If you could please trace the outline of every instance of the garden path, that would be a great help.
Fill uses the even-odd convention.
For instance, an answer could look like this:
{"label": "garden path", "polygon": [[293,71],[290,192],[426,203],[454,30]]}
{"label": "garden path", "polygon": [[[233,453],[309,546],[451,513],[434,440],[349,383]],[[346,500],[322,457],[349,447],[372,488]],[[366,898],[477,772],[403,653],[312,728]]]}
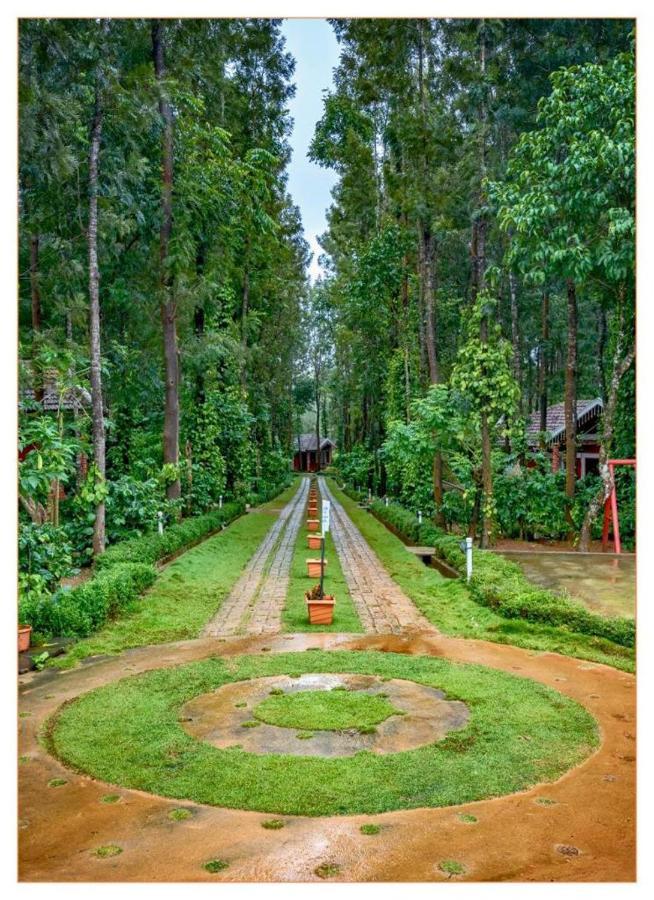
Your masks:
{"label": "garden path", "polygon": [[281,630],[281,613],[286,594],[293,549],[304,511],[309,487],[309,479],[304,479],[298,491],[284,508],[251,559],[230,593],[215,615],[203,629],[202,637],[231,636],[244,633],[273,633]]}
{"label": "garden path", "polygon": [[339,502],[334,497],[324,479],[319,479],[320,492],[331,504],[331,527],[333,539],[347,584],[365,632],[382,633],[401,633],[405,631],[416,631],[435,632],[435,628],[419,611],[414,604],[391,578],[372,549]]}

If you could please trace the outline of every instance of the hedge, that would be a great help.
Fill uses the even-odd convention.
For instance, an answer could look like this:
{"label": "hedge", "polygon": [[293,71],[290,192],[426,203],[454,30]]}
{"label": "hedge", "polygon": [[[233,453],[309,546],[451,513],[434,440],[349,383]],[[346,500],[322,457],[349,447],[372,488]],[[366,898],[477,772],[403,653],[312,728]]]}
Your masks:
{"label": "hedge", "polygon": [[[525,575],[519,565],[489,551],[473,550],[473,573],[469,585],[470,595],[475,602],[492,609],[504,618],[513,619],[521,618],[530,621],[555,625],[572,631],[604,638],[626,647],[633,647],[635,643],[635,620],[621,617],[607,618],[588,611],[583,605],[561,594],[534,585]],[[449,535],[429,521],[419,524],[415,515],[396,503],[385,504],[375,499],[371,507],[377,518],[409,540],[435,548],[437,555],[462,574],[465,574],[465,557],[460,548],[461,536]]]}
{"label": "hedge", "polygon": [[202,515],[186,519],[165,529],[163,533],[154,532],[110,546],[96,561],[95,566],[97,571],[102,571],[121,563],[129,563],[144,562],[152,564],[173,554],[213,532],[242,514],[245,508],[243,501],[233,501]]}
{"label": "hedge", "polygon": [[87,637],[109,619],[114,617],[154,582],[157,573],[153,565],[142,563],[120,563],[98,574],[80,586],[72,588],[61,588],[52,595],[41,595],[37,598],[27,597],[19,603],[19,617],[21,622],[28,622],[39,634],[67,637]]}

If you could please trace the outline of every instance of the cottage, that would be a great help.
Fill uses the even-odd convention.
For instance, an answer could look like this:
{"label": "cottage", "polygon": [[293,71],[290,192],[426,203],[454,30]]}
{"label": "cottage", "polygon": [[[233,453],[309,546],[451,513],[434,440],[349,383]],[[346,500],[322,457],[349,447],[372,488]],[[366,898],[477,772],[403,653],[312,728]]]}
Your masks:
{"label": "cottage", "polygon": [[294,471],[312,472],[330,465],[332,461],[332,452],[335,445],[333,441],[327,437],[321,439],[320,446],[320,462],[318,466],[317,439],[315,433],[306,433],[297,436],[293,464]]}
{"label": "cottage", "polygon": [[[577,400],[576,412],[577,443],[576,464],[576,474],[579,479],[587,474],[598,472],[599,460],[601,415],[603,410],[603,402],[599,397],[591,400]],[[566,432],[565,425],[565,404],[561,402],[547,407],[545,450],[551,455],[553,472],[565,467]],[[528,445],[531,450],[538,450],[540,446],[540,411],[534,411],[527,422],[527,433]]]}

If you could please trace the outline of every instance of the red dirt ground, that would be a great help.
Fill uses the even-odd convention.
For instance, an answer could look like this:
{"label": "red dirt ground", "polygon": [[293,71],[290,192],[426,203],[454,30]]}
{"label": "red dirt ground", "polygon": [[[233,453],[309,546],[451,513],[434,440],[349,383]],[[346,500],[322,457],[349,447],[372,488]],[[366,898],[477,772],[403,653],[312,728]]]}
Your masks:
{"label": "red dirt ground", "polygon": [[[210,638],[139,649],[63,673],[31,673],[22,680],[19,752],[31,758],[19,766],[20,795],[19,872],[21,881],[165,882],[170,881],[319,881],[313,870],[325,862],[341,867],[333,881],[436,881],[448,879],[438,868],[439,861],[452,858],[465,866],[466,873],[453,879],[474,881],[617,882],[635,880],[635,677],[608,667],[548,653],[536,653],[505,645],[426,634],[404,636],[315,634],[271,636],[225,641]],[[482,664],[536,679],[583,704],[599,722],[602,742],[597,752],[553,784],[541,785],[526,792],[455,807],[401,811],[381,815],[316,818],[285,816],[285,828],[270,832],[260,826],[271,815],[224,809],[171,800],[105,784],[69,771],[43,749],[36,736],[45,719],[65,701],[119,677],[215,655],[234,655],[246,652],[303,650],[308,647],[362,649],[429,655]],[[203,870],[203,862],[216,857],[229,861],[229,868],[213,875]],[[118,856],[100,859],[92,851],[105,844],[117,844],[124,851]],[[170,810],[182,806],[193,811],[192,818],[177,823],[167,818]],[[380,835],[361,836],[359,826],[369,820],[383,826]],[[102,796],[114,793],[121,797],[117,804],[101,803]],[[462,813],[474,814],[478,823],[468,825],[459,819]],[[47,787],[52,777],[68,780],[62,787]]]}

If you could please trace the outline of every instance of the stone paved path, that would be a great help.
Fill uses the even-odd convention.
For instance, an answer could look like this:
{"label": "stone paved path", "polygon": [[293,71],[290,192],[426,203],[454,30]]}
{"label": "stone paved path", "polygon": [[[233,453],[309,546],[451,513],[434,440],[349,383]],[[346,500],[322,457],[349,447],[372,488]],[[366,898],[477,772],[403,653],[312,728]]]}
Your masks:
{"label": "stone paved path", "polygon": [[361,622],[366,632],[385,633],[400,633],[406,631],[437,631],[432,624],[422,615],[414,604],[393,581],[359,530],[354,524],[341,505],[334,497],[324,479],[319,479],[320,492],[331,502],[331,526],[332,536],[351,595]]}
{"label": "stone paved path", "polygon": [[201,636],[231,636],[244,633],[269,633],[281,630],[281,614],[286,594],[290,567],[294,545],[304,512],[309,488],[309,478],[304,480],[298,491],[282,511],[216,614],[203,629]]}

